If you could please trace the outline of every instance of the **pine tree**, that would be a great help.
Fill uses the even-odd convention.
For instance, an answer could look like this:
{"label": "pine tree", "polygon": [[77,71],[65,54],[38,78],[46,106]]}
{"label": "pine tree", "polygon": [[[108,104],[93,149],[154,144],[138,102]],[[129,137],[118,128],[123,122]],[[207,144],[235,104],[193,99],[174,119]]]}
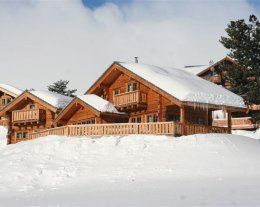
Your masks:
{"label": "pine tree", "polygon": [[56,82],[55,82],[52,84],[48,86],[48,90],[52,92],[55,92],[66,96],[75,97],[74,93],[78,90],[76,89],[71,90],[67,89],[67,84],[68,86],[69,82],[68,80],[60,80]]}
{"label": "pine tree", "polygon": [[[226,48],[230,51],[228,55],[233,58],[238,62],[240,66],[236,65],[227,68],[224,74],[224,78],[229,81],[231,86],[230,90],[235,93],[243,97],[247,104],[260,104],[260,23],[255,15],[250,15],[248,23],[243,19],[235,21],[231,21],[226,30],[228,37],[221,37],[220,41],[223,45]],[[251,114],[255,121],[260,122],[260,112],[253,112],[252,110]]]}

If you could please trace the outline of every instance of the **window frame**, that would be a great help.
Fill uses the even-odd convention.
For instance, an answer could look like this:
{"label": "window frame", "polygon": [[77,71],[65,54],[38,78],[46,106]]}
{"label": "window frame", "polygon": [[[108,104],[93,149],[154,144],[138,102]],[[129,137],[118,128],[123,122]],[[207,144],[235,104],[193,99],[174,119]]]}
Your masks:
{"label": "window frame", "polygon": [[[158,113],[149,113],[151,114],[147,114],[146,117],[146,123],[155,123],[159,121]],[[151,117],[152,121],[151,122],[150,118],[147,117]]]}

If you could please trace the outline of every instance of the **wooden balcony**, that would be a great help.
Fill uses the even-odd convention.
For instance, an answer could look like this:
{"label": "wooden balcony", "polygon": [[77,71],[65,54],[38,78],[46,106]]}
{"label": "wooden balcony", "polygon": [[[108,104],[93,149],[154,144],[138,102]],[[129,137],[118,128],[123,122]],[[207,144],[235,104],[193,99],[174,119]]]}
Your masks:
{"label": "wooden balcony", "polygon": [[253,105],[249,105],[249,110],[254,111],[260,111],[260,105],[252,104]]}
{"label": "wooden balcony", "polygon": [[116,95],[114,98],[114,105],[120,110],[134,110],[142,108],[145,108],[147,105],[147,94],[143,92],[139,91],[132,91],[134,92],[129,92],[121,94]]}
{"label": "wooden balcony", "polygon": [[214,75],[216,76],[203,77],[204,79],[214,83],[219,84],[221,83],[221,76],[219,75]]}
{"label": "wooden balcony", "polygon": [[[251,117],[243,117],[241,118],[232,118],[231,122],[232,124],[232,129],[252,129],[257,128],[257,125],[253,124],[252,119]],[[213,122],[213,126],[222,127],[227,127],[227,120],[225,119],[215,119]]]}
{"label": "wooden balcony", "polygon": [[21,123],[32,122],[36,122],[38,123],[44,121],[46,116],[45,113],[45,111],[40,109],[36,109],[32,110],[17,110],[12,112],[12,122],[15,123]]}

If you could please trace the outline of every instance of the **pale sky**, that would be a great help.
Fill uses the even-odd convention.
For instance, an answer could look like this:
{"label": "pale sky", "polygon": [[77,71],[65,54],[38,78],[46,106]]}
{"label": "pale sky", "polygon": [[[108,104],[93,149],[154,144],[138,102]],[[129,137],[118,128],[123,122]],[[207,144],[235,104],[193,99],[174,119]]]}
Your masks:
{"label": "pale sky", "polygon": [[96,2],[90,0],[0,0],[0,83],[10,84],[22,89],[30,89],[45,90],[47,85],[61,79],[70,80],[70,88],[78,88],[78,94],[85,92],[107,68],[111,65],[113,61],[134,62],[134,57],[139,55],[141,63],[175,67],[181,67],[192,64],[208,64],[210,60],[217,60],[225,56],[228,52],[219,42],[220,36],[225,34],[224,29],[231,20],[248,19],[250,13],[260,17],[260,7],[256,0],[146,0],[101,0]]}

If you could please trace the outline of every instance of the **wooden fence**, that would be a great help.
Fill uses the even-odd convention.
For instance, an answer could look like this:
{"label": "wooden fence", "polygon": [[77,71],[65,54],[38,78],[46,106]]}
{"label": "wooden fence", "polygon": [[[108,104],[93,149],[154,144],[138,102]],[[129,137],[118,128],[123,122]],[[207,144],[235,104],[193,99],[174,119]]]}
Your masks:
{"label": "wooden fence", "polygon": [[142,134],[167,135],[177,136],[184,135],[196,134],[201,133],[228,133],[228,129],[220,127],[215,127],[200,125],[184,124],[172,122],[157,122],[155,123],[131,123],[109,124],[102,124],[80,125],[71,125],[60,127],[50,129],[36,132],[34,132],[28,135],[28,139],[33,139],[37,138],[51,135],[68,136],[102,136],[119,135]]}
{"label": "wooden fence", "polygon": [[[232,129],[253,129],[258,127],[258,125],[253,123],[252,117],[243,117],[239,118],[232,118],[231,121],[232,125]],[[222,127],[227,127],[228,124],[226,119],[215,119],[213,122],[213,126]]]}

